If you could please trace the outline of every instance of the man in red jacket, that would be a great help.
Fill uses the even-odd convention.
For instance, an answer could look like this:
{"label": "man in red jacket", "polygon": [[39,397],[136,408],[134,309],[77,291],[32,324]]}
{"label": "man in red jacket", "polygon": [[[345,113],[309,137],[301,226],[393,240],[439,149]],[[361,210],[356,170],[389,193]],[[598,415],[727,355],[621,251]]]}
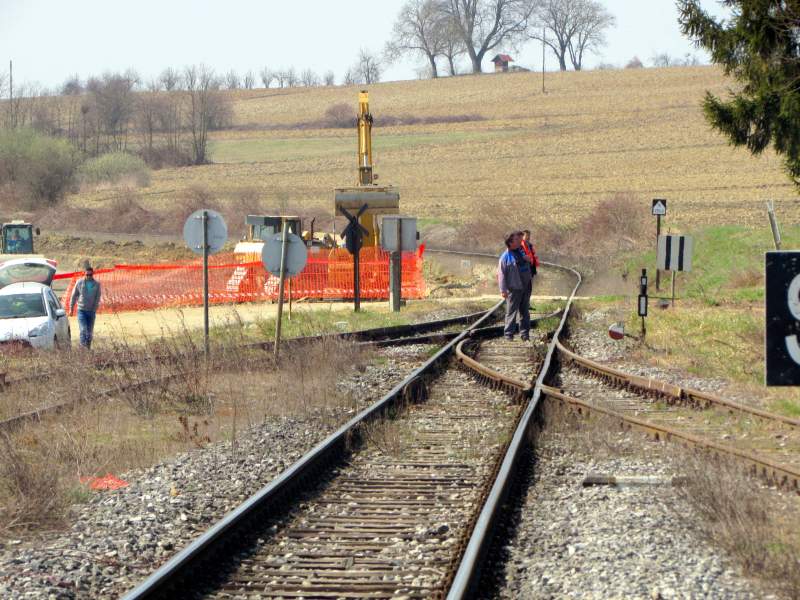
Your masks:
{"label": "man in red jacket", "polygon": [[521,245],[523,251],[531,264],[533,275],[536,275],[539,264],[539,260],[536,254],[536,252],[530,240],[530,230],[523,230],[523,239]]}

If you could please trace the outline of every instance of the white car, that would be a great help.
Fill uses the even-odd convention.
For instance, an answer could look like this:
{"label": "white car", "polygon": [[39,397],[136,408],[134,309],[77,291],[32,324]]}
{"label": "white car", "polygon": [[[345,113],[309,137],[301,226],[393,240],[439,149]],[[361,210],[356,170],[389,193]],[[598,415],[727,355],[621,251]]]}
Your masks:
{"label": "white car", "polygon": [[0,289],[0,348],[11,346],[27,346],[35,348],[68,348],[71,344],[71,332],[67,315],[58,298],[48,285],[32,282],[22,282],[8,285]]}

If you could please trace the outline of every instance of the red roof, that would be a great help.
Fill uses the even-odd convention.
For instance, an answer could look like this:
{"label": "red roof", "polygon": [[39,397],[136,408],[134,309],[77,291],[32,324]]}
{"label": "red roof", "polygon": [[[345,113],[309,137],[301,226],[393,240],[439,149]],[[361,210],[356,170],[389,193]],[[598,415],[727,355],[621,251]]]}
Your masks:
{"label": "red roof", "polygon": [[514,59],[509,56],[510,55],[504,54],[497,54],[491,61],[495,63],[500,62],[514,62]]}

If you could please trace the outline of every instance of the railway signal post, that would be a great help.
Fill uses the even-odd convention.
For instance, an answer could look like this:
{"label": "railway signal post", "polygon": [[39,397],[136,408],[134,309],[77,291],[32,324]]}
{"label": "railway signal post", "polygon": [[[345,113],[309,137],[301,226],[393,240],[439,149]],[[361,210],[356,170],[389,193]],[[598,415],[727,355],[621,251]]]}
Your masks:
{"label": "railway signal post", "polygon": [[402,301],[402,252],[415,251],[417,239],[416,217],[406,217],[398,215],[388,215],[383,218],[381,230],[381,244],[383,249],[390,253],[390,269],[389,278],[390,304],[392,312],[399,312]]}
{"label": "railway signal post", "polygon": [[675,300],[675,293],[676,271],[691,271],[692,265],[693,237],[690,236],[680,235],[666,235],[658,237],[657,254],[657,268],[666,271],[672,271],[672,305],[674,308]]}
{"label": "railway signal post", "polygon": [[354,216],[344,208],[338,208],[345,216],[349,222],[343,233],[346,247],[349,253],[353,255],[354,259],[353,286],[354,284],[354,312],[360,312],[360,252],[363,242],[363,236],[368,235],[369,231],[359,223],[359,219],[368,208],[368,204],[363,204]]}
{"label": "railway signal post", "polygon": [[209,352],[209,296],[208,273],[208,256],[221,250],[227,239],[227,227],[221,214],[215,211],[207,209],[201,209],[191,214],[185,222],[183,231],[185,240],[190,250],[197,254],[201,254],[203,258],[203,296],[204,318],[204,350],[206,357]]}
{"label": "railway signal post", "polygon": [[[651,212],[656,218],[656,239],[658,240],[661,234],[661,218],[666,215],[667,205],[667,200],[662,198],[656,198],[652,200]],[[656,271],[656,290],[660,292],[660,272],[658,268]]]}
{"label": "railway signal post", "polygon": [[641,317],[641,340],[644,342],[646,334],[645,318],[648,313],[648,284],[647,269],[643,268],[640,279],[640,290],[637,305],[637,312],[639,317]]}
{"label": "railway signal post", "polygon": [[271,236],[262,247],[262,262],[267,272],[279,278],[278,303],[274,350],[275,357],[279,357],[279,349],[281,337],[285,281],[286,277],[293,277],[303,270],[307,261],[307,248],[302,238],[288,231],[289,224],[285,219],[282,225],[282,233]]}

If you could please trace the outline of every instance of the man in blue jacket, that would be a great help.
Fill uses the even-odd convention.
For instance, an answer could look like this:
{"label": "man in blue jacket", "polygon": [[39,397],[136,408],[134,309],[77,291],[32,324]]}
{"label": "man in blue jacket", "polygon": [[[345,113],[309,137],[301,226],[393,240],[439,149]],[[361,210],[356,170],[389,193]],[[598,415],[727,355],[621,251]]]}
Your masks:
{"label": "man in blue jacket", "polygon": [[85,269],[85,276],[76,283],[70,299],[70,315],[74,314],[76,303],[78,309],[77,313],[80,331],[80,345],[87,349],[91,349],[96,314],[101,300],[101,290],[100,283],[94,279],[92,266],[87,265]]}
{"label": "man in blue jacket", "polygon": [[505,241],[507,248],[500,258],[498,269],[498,281],[501,294],[506,300],[506,309],[504,334],[507,340],[512,340],[518,327],[522,341],[528,341],[530,332],[530,299],[532,287],[532,270],[530,261],[521,248],[522,232],[515,231],[506,236]]}

